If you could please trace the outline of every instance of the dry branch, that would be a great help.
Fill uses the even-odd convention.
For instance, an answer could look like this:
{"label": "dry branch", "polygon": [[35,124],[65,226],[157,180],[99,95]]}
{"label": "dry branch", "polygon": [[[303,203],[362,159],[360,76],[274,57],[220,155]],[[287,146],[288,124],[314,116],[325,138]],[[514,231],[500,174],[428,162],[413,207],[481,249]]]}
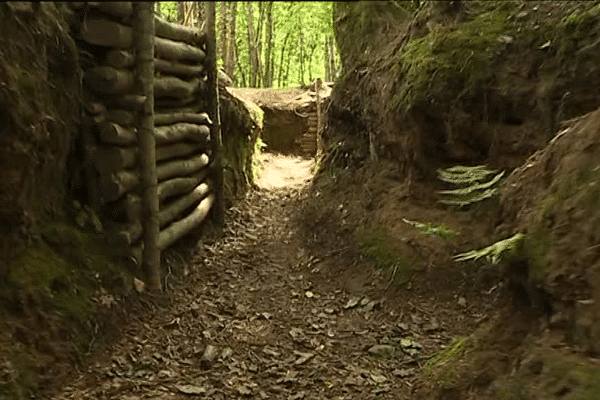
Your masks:
{"label": "dry branch", "polygon": [[157,36],[177,41],[181,41],[201,47],[204,46],[206,39],[205,34],[195,29],[168,22],[160,18],[156,17],[155,20],[155,31]]}
{"label": "dry branch", "polygon": [[154,92],[155,98],[165,97],[182,98],[190,97],[199,90],[200,79],[194,79],[190,81],[185,81],[176,77],[168,76],[164,77],[156,78],[154,84]]}
{"label": "dry branch", "polygon": [[210,133],[210,129],[205,125],[199,125],[188,123],[179,123],[172,125],[166,125],[155,127],[154,132],[157,145],[172,143],[181,141],[186,139],[201,143],[208,143]]}
{"label": "dry branch", "polygon": [[202,183],[188,194],[181,197],[164,206],[164,208],[160,210],[158,216],[159,224],[161,228],[170,223],[183,213],[183,212],[199,202],[209,193],[210,187],[208,183]]}
{"label": "dry branch", "polygon": [[172,223],[169,227],[160,232],[159,236],[158,247],[162,250],[166,249],[176,241],[188,233],[193,229],[202,223],[207,216],[214,201],[214,195],[211,194],[201,201],[194,211],[180,221]]}
{"label": "dry branch", "polygon": [[192,174],[198,171],[209,164],[209,157],[205,153],[192,158],[180,160],[174,160],[159,164],[156,167],[157,178],[159,182],[178,176],[184,176]]}
{"label": "dry branch", "polygon": [[155,67],[157,71],[164,73],[168,73],[179,76],[194,76],[192,77],[202,76],[205,70],[203,65],[192,65],[182,64],[177,62],[164,60],[160,59],[155,59]]}
{"label": "dry branch", "polygon": [[109,96],[107,100],[107,105],[112,108],[116,108],[123,109],[130,111],[140,111],[147,97],[133,94],[123,94],[121,95],[117,95]]}

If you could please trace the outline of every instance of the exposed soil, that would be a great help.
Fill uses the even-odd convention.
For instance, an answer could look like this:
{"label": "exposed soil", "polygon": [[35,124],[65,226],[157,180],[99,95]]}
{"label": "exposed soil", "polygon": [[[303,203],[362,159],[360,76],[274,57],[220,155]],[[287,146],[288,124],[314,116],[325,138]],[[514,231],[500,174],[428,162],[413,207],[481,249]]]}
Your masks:
{"label": "exposed soil", "polygon": [[[187,398],[194,395],[215,399],[246,398],[317,399],[372,398],[395,399],[413,398],[414,392],[428,382],[422,369],[430,356],[458,337],[464,337],[485,319],[484,311],[474,300],[480,286],[465,287],[460,297],[454,299],[452,286],[424,287],[415,281],[413,288],[401,289],[391,283],[385,271],[358,257],[359,251],[348,236],[333,237],[324,246],[321,237],[309,235],[304,224],[303,203],[316,194],[305,177],[310,165],[304,165],[304,172],[282,176],[278,184],[269,178],[286,170],[282,165],[298,165],[298,160],[268,155],[262,182],[271,181],[270,185],[249,193],[246,199],[231,210],[223,238],[198,245],[186,284],[175,282],[169,284],[168,296],[171,302],[151,301],[155,311],[125,326],[121,340],[98,352],[79,373],[51,398],[58,399],[90,399]],[[216,348],[216,359],[211,362],[202,359],[209,345]],[[337,226],[320,227],[331,235]],[[497,299],[498,291],[486,297]]]}

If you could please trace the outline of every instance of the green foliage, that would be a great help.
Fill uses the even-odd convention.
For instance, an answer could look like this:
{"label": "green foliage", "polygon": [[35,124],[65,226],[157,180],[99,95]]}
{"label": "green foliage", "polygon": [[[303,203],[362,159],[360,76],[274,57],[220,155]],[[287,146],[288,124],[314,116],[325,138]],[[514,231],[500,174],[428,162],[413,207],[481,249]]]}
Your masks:
{"label": "green foliage", "polygon": [[444,198],[439,203],[451,206],[455,206],[462,208],[470,206],[498,196],[500,192],[500,187],[503,182],[504,171],[500,172],[488,169],[485,165],[471,167],[463,166],[456,166],[442,170],[438,170],[438,178],[442,181],[457,187],[457,189],[438,191]]}
{"label": "green foliage", "polygon": [[499,264],[497,263],[520,255],[523,242],[526,236],[522,233],[518,233],[507,239],[499,241],[485,248],[474,250],[454,256],[454,260],[459,262],[470,261],[476,261],[482,258],[484,258],[493,264]]}
{"label": "green foliage", "polygon": [[443,240],[452,240],[459,236],[460,232],[452,230],[444,224],[438,225],[434,225],[430,223],[421,223],[416,221],[412,221],[407,219],[403,219],[404,222],[414,227],[418,230],[430,236],[436,237]]}
{"label": "green foliage", "polygon": [[359,245],[362,257],[377,264],[378,267],[386,270],[393,271],[392,275],[392,279],[399,284],[403,284],[408,282],[412,276],[413,272],[409,263],[406,262],[402,249],[396,244],[396,240],[382,227],[375,225],[368,228],[364,228],[356,230],[356,238]]}
{"label": "green foliage", "polygon": [[516,3],[510,7],[490,1],[481,12],[471,14],[460,24],[432,24],[430,32],[425,36],[409,40],[397,56],[397,79],[400,84],[397,91],[392,98],[391,110],[406,110],[419,101],[425,99],[434,79],[458,94],[455,100],[459,99],[465,94],[471,92],[488,77],[490,64],[493,60],[493,56],[499,44],[499,37],[508,34],[512,27],[510,20],[510,9],[518,7]]}
{"label": "green foliage", "polygon": [[438,352],[426,361],[423,368],[424,372],[427,377],[432,377],[436,371],[440,371],[435,375],[439,375],[439,384],[445,387],[451,384],[457,375],[458,365],[458,359],[464,355],[468,350],[474,346],[473,340],[467,337],[458,337],[453,339],[451,343],[444,349]]}

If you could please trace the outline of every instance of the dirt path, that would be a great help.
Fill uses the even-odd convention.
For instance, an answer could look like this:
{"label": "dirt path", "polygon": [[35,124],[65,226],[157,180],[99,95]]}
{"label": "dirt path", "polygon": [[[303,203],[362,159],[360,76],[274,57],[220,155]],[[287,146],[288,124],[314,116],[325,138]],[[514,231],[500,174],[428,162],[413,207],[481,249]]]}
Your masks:
{"label": "dirt path", "polygon": [[[416,313],[409,324],[402,323],[402,316],[385,302],[369,299],[367,289],[348,294],[343,282],[332,281],[327,273],[328,265],[337,261],[333,254],[314,254],[304,247],[294,220],[306,192],[306,176],[301,173],[290,174],[275,183],[271,182],[272,173],[286,165],[304,164],[293,159],[279,160],[274,158],[262,177],[275,188],[253,192],[230,213],[223,237],[214,243],[205,243],[198,247],[187,286],[172,292],[171,306],[162,308],[125,328],[123,337],[53,398],[59,399],[183,399],[192,397],[211,399],[396,399],[409,398],[418,366],[424,362],[424,357],[449,339],[436,320]],[[201,360],[208,346],[214,346],[216,357],[212,363]],[[366,287],[382,284],[382,278],[374,274],[361,283]],[[281,182],[292,183],[294,187],[286,187]]]}

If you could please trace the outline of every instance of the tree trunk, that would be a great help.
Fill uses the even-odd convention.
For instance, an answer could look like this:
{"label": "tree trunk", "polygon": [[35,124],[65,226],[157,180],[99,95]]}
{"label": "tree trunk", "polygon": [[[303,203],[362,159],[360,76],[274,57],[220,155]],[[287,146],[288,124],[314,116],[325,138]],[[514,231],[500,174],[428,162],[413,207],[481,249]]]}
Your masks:
{"label": "tree trunk", "polygon": [[96,151],[94,159],[94,164],[98,172],[102,174],[109,174],[124,169],[133,167],[136,163],[138,157],[137,154],[137,148],[133,147],[101,146]]}
{"label": "tree trunk", "polygon": [[263,83],[263,74],[262,51],[262,39],[263,25],[265,10],[265,2],[258,2],[259,10],[259,18],[256,30],[255,31],[255,38],[254,40],[255,44],[256,64],[257,66],[256,71],[257,87],[262,87]]}
{"label": "tree trunk", "polygon": [[234,70],[236,63],[236,22],[237,6],[237,2],[234,1],[229,3],[229,16],[230,14],[229,20],[227,52],[225,63],[225,73],[233,79],[234,77]]}
{"label": "tree trunk", "polygon": [[249,75],[249,86],[253,88],[257,87],[257,69],[258,65],[256,58],[256,49],[254,40],[255,32],[254,34],[253,13],[253,2],[247,2],[247,19],[248,29],[247,33],[248,39],[248,44],[250,64]]}
{"label": "tree trunk", "polygon": [[283,87],[282,83],[282,72],[284,69],[284,54],[286,49],[286,45],[290,34],[289,30],[286,34],[281,51],[280,61],[279,66],[279,72],[277,81],[278,83],[278,87]]}
{"label": "tree trunk", "polygon": [[207,53],[209,57],[207,61],[208,81],[209,114],[213,120],[211,127],[211,144],[213,159],[213,178],[216,203],[213,215],[215,223],[218,227],[222,227],[224,223],[224,203],[222,159],[223,155],[219,102],[219,95],[217,81],[216,45],[215,40],[215,2],[207,2],[207,27],[206,31],[207,39]]}
{"label": "tree trunk", "polygon": [[97,125],[97,130],[101,141],[107,144],[112,144],[124,146],[130,145],[136,142],[137,138],[134,130],[125,128],[118,124],[112,122],[106,121]]}
{"label": "tree trunk", "polygon": [[312,83],[313,81],[312,70],[312,59],[314,52],[316,48],[316,45],[312,45],[310,49],[310,51],[308,61],[308,67],[309,79],[309,83]]}
{"label": "tree trunk", "polygon": [[304,46],[304,37],[303,32],[301,27],[300,30],[300,38],[299,59],[299,64],[300,66],[299,71],[300,75],[299,78],[301,87],[305,86],[304,77],[304,55],[305,51]]}
{"label": "tree trunk", "polygon": [[100,195],[103,203],[116,201],[122,196],[136,188],[140,182],[140,177],[138,171],[124,170],[112,174],[102,175],[101,174],[99,183],[100,189]]}
{"label": "tree trunk", "polygon": [[185,13],[184,2],[182,1],[178,1],[177,4],[177,10],[178,12],[177,17],[177,21],[178,23],[183,25],[184,23],[185,17]]}
{"label": "tree trunk", "polygon": [[265,64],[265,68],[263,82],[263,86],[269,88],[273,86],[273,75],[272,71],[273,67],[272,63],[273,41],[273,1],[268,1],[266,8],[266,17],[267,21],[266,28],[266,43]]}
{"label": "tree trunk", "polygon": [[225,63],[227,52],[228,20],[228,9],[226,1],[220,1],[219,8],[219,35],[217,44],[218,48],[218,57]]}
{"label": "tree trunk", "polygon": [[154,107],[153,85],[154,79],[154,45],[155,23],[152,11],[153,2],[133,3],[134,11],[134,45],[136,56],[136,78],[137,94],[146,97],[145,107],[139,114],[138,132],[139,160],[142,189],[143,212],[142,220],[144,235],[144,242],[143,265],[148,278],[148,282],[150,290],[161,290],[160,249],[158,245],[159,235],[159,226],[157,217],[159,206],[157,191],[157,179],[155,157],[155,142],[153,133],[154,123],[153,111]]}

